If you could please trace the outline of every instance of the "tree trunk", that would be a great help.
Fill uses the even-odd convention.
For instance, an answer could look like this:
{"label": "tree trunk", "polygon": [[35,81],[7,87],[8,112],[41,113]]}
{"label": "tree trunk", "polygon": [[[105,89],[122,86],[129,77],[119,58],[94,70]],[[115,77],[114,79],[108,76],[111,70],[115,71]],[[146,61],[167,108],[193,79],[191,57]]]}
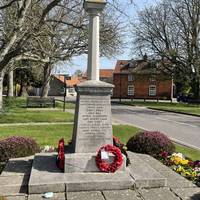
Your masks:
{"label": "tree trunk", "polygon": [[9,97],[13,97],[14,96],[13,81],[13,70],[11,70],[10,72],[9,70],[8,77],[8,91],[7,96]]}
{"label": "tree trunk", "polygon": [[48,94],[50,87],[50,81],[52,69],[52,65],[51,67],[50,63],[46,63],[48,64],[45,64],[44,69],[44,79],[42,87],[41,97],[47,97],[48,95]]}
{"label": "tree trunk", "polygon": [[27,89],[27,83],[26,83],[22,81],[21,84],[19,95],[19,96],[23,97],[27,97],[28,96]]}
{"label": "tree trunk", "polygon": [[2,112],[3,108],[3,83],[4,75],[4,71],[0,71],[0,112]]}

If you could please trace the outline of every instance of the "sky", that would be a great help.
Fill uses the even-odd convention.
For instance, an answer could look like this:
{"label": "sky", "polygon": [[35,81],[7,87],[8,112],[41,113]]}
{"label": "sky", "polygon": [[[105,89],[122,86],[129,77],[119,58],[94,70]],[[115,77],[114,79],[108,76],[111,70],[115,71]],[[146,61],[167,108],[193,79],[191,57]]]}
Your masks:
{"label": "sky", "polygon": [[[59,74],[67,74],[72,75],[76,70],[80,70],[84,72],[86,71],[87,67],[87,55],[81,55],[83,56],[79,56],[72,58],[73,59],[69,62],[66,62],[56,66],[54,72],[54,73]],[[130,50],[128,47],[127,49],[124,53],[120,55],[114,56],[111,58],[101,57],[100,60],[100,69],[114,69],[117,60],[127,60],[131,59]],[[130,7],[130,9],[126,12],[133,16],[136,16],[137,11],[138,11],[142,9],[146,6],[152,5],[156,3],[156,0],[134,0],[134,4],[136,5]],[[124,0],[120,0],[122,1]]]}

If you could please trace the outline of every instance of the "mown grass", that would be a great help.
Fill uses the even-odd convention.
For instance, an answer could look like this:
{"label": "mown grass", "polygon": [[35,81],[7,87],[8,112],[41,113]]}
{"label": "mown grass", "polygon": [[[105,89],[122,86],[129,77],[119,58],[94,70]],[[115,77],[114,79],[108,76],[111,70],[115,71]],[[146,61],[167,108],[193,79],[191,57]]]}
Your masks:
{"label": "mown grass", "polygon": [[197,150],[192,148],[187,147],[177,144],[175,144],[176,148],[176,152],[180,152],[182,153],[187,157],[192,159],[193,160],[200,160],[200,151]]}
{"label": "mown grass", "polygon": [[123,104],[137,106],[144,106],[149,108],[158,109],[166,111],[171,111],[183,113],[193,114],[198,115],[200,116],[200,104],[194,104],[178,103],[174,103],[156,102],[123,102]]}
{"label": "mown grass", "polygon": [[36,140],[39,145],[41,146],[50,145],[56,147],[60,138],[64,138],[66,142],[67,143],[71,138],[72,133],[72,129],[73,125],[66,125],[60,124],[62,125],[45,125],[23,126],[19,126],[11,127],[13,126],[0,127],[0,139],[7,138],[5,137],[12,136],[21,136],[30,137]]}
{"label": "mown grass", "polygon": [[[72,122],[74,119],[74,115],[70,113],[66,112],[63,112],[62,109],[58,110],[54,109],[45,109],[47,110],[39,109],[27,109],[26,106],[26,99],[24,98],[11,98],[7,99],[7,97],[4,101],[4,110],[5,112],[0,113],[0,123],[21,123],[40,122]],[[66,108],[70,109],[74,107],[72,104],[66,104]],[[61,102],[57,102],[58,105],[61,106]]]}
{"label": "mown grass", "polygon": [[[20,136],[33,137],[31,138],[35,139],[40,146],[50,145],[56,147],[57,147],[58,141],[60,138],[64,138],[66,145],[71,139],[72,135],[73,125],[65,125],[61,124],[63,125],[48,125],[26,126],[13,126],[15,127],[10,126],[0,127],[0,139],[6,138],[6,137],[15,135]],[[113,125],[113,135],[114,135],[120,139],[122,143],[126,144],[129,138],[133,136],[141,130],[135,127],[124,125]],[[176,148],[176,152],[180,152],[184,154],[186,156],[194,160],[199,160],[200,158],[200,151],[183,146],[176,144],[175,143]]]}
{"label": "mown grass", "polygon": [[49,111],[43,111],[45,110],[39,111],[40,110],[32,111],[26,111],[28,110],[21,112],[12,112],[4,113],[0,114],[0,123],[21,123],[40,122],[73,122],[74,118],[74,115],[70,113],[61,111],[53,111],[55,110]]}

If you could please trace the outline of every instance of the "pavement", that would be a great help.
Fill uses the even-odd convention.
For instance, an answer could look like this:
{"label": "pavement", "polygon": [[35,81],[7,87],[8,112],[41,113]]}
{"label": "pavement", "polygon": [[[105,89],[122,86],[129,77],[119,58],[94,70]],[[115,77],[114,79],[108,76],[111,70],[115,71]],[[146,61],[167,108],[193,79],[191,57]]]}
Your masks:
{"label": "pavement", "polygon": [[174,141],[181,144],[195,148],[200,150],[200,117],[198,117],[187,115],[168,112],[162,111],[152,110],[145,107],[141,107],[121,105],[114,104],[112,107],[112,117],[117,123],[121,124],[125,124],[135,126],[142,129],[152,131],[160,131],[164,133]]}
{"label": "pavement", "polygon": [[[66,174],[59,172],[57,168],[52,171],[54,165],[49,158],[50,154],[36,155],[36,157],[41,156],[40,171],[41,175],[37,177],[39,186],[35,193],[30,194],[30,190],[28,190],[28,185],[30,184],[32,171],[36,169],[33,165],[33,161],[34,157],[30,157],[13,159],[9,161],[0,177],[0,196],[6,197],[6,200],[43,200],[44,193],[39,192],[44,188],[44,184],[41,180],[46,181],[50,192],[57,187],[59,191],[54,193],[52,200],[200,200],[200,188],[192,184],[192,182],[187,180],[150,156],[143,154],[139,154],[128,152],[132,164],[129,168],[130,170],[130,174],[135,180],[135,184],[129,189],[122,189],[108,190],[112,186],[105,183],[104,187],[108,189],[100,190],[94,189],[90,191],[68,191],[66,187],[61,187],[58,181],[58,177],[64,177]],[[92,185],[84,184],[85,178],[79,182],[78,187],[87,188]],[[42,168],[46,165],[50,167]],[[119,176],[116,172],[114,176]],[[45,156],[48,158],[46,163]],[[109,176],[109,173],[104,175]],[[53,186],[51,181],[54,181]],[[38,185],[34,185],[35,188]]]}

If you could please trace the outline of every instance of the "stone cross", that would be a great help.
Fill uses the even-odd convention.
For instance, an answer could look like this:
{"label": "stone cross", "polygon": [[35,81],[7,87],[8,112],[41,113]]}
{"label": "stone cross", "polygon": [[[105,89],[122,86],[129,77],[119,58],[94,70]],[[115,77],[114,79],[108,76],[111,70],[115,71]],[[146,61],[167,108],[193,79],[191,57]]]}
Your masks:
{"label": "stone cross", "polygon": [[104,0],[85,0],[84,3],[84,8],[89,15],[90,18],[89,23],[89,33],[88,52],[88,61],[87,74],[88,80],[94,80],[99,81],[99,18],[100,14],[103,10],[106,4],[106,1]]}

